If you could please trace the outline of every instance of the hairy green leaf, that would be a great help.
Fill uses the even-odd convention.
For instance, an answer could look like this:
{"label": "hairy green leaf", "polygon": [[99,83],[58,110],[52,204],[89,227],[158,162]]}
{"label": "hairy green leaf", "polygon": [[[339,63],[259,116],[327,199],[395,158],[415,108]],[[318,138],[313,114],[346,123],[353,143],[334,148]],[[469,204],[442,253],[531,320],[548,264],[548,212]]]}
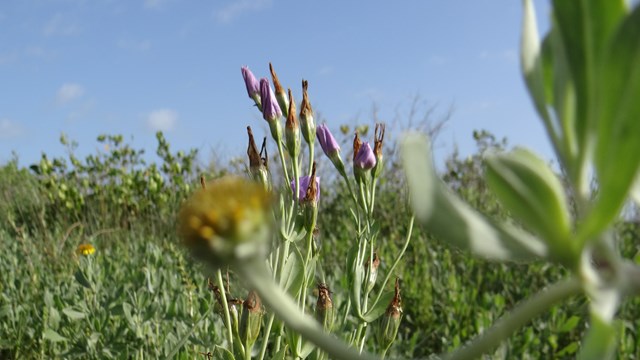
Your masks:
{"label": "hairy green leaf", "polygon": [[585,227],[581,233],[583,239],[593,237],[613,220],[617,216],[625,201],[636,177],[640,164],[640,102],[638,98],[640,94],[640,7],[636,7],[617,30],[608,48],[600,74],[600,83],[598,117],[598,138],[595,156],[595,163],[600,187],[598,199],[585,223]]}
{"label": "hairy green leaf", "polygon": [[411,203],[417,219],[424,224],[430,232],[443,240],[470,251],[476,255],[493,260],[530,260],[541,257],[546,257],[548,253],[547,247],[543,242],[531,235],[510,225],[493,223],[474,210],[449,191],[437,176],[432,165],[430,147],[426,137],[418,134],[411,134],[406,136],[402,143],[402,157],[410,192]]}
{"label": "hairy green leaf", "polygon": [[64,337],[55,331],[51,329],[46,329],[43,334],[44,339],[52,341],[52,342],[67,341],[67,338]]}
{"label": "hairy green leaf", "polygon": [[545,162],[530,151],[518,148],[507,154],[498,154],[487,157],[486,162],[487,166],[486,173],[488,184],[500,201],[511,213],[519,221],[546,241],[550,250],[550,256],[561,262],[571,262],[575,260],[576,256],[570,241],[570,217],[562,185],[557,177]]}
{"label": "hairy green leaf", "polygon": [[395,291],[388,291],[383,293],[378,302],[375,304],[364,314],[363,319],[367,322],[371,323],[383,314],[391,302],[395,294]]}
{"label": "hairy green leaf", "polygon": [[610,37],[626,10],[625,0],[577,0],[573,1],[559,0],[553,0],[553,25],[557,30],[557,34],[566,55],[569,66],[568,70],[576,92],[577,114],[575,126],[579,148],[582,153],[589,152],[590,134],[596,131],[593,115],[594,95],[596,90],[599,86],[597,73]]}
{"label": "hairy green leaf", "polygon": [[86,317],[86,314],[82,312],[76,311],[71,308],[66,308],[61,311],[66,315],[72,320],[77,320],[82,319]]}
{"label": "hairy green leaf", "polygon": [[230,351],[225,348],[218,345],[215,345],[214,350],[216,357],[217,358],[225,360],[235,360],[234,356]]}
{"label": "hairy green leaf", "polygon": [[303,266],[304,262],[301,253],[295,248],[294,251],[287,256],[285,262],[280,279],[280,286],[287,291],[289,291],[295,297],[301,289],[305,272]]}

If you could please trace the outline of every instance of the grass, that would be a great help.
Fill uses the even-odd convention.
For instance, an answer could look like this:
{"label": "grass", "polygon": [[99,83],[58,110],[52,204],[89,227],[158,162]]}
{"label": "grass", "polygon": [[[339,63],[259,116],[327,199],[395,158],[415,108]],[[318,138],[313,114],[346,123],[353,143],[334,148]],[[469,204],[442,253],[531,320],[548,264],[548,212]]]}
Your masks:
{"label": "grass", "polygon": [[[39,177],[10,163],[0,168],[0,247],[0,359],[63,358],[93,359],[116,358],[140,359],[153,358],[203,359],[225,342],[222,318],[202,267],[185,254],[175,235],[174,214],[181,199],[190,189],[181,182],[173,193],[168,182],[160,191],[169,195],[162,208],[147,207],[129,215],[126,223],[107,217],[112,213],[122,214],[122,204],[105,195],[101,202],[85,201],[81,208],[66,210],[43,184],[52,179]],[[407,253],[395,272],[401,279],[404,315],[397,340],[388,353],[390,357],[418,358],[449,351],[471,339],[520,301],[567,274],[564,269],[543,264],[498,264],[475,259],[428,236],[426,229],[417,227]],[[575,298],[547,313],[519,331],[498,349],[493,358],[574,358],[586,325],[584,320],[589,308],[585,298]],[[338,183],[324,183],[319,221],[323,268],[338,308],[345,308],[348,289],[343,270],[353,231],[349,216],[347,191]],[[385,273],[403,243],[409,216],[401,179],[391,176],[380,186],[376,219],[380,219],[380,239],[381,273]],[[470,161],[451,156],[445,178],[460,195],[491,216],[506,216],[481,182],[480,151]],[[622,307],[619,326],[621,335],[619,358],[640,358],[637,331],[640,319],[640,301],[632,300]],[[622,223],[618,231],[622,252],[632,259],[638,251],[638,224]],[[248,291],[231,275],[231,295],[243,299]],[[76,246],[88,242],[96,247],[95,254],[88,256],[76,255]],[[59,174],[58,184],[74,185]],[[202,170],[181,168],[194,176]],[[370,338],[366,347],[376,349]],[[197,187],[197,181],[191,180],[187,183]]]}

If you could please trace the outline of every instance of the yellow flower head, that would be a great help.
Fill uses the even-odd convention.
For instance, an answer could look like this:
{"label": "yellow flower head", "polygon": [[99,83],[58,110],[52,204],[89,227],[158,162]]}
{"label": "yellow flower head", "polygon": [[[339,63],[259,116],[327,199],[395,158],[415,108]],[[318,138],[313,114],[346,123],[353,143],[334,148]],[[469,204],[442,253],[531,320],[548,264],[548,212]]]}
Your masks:
{"label": "yellow flower head", "polygon": [[80,244],[76,249],[76,254],[86,256],[94,254],[96,250],[94,246],[90,244]]}
{"label": "yellow flower head", "polygon": [[271,204],[271,196],[260,183],[234,176],[227,176],[208,183],[205,188],[197,191],[188,199],[182,207],[178,218],[178,231],[187,246],[191,248],[197,256],[204,257],[212,256],[217,262],[224,262],[264,253],[264,246],[269,238],[269,211]]}

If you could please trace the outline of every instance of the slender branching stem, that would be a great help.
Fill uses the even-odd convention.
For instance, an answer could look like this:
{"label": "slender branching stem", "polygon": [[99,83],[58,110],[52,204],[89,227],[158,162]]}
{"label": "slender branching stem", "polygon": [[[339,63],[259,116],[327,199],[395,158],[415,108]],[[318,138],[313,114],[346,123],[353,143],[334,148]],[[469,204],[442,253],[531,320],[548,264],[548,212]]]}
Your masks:
{"label": "slender branching stem", "polygon": [[312,172],[313,165],[314,159],[314,142],[310,142],[309,144],[308,142],[309,154],[309,163],[308,176],[311,176]]}
{"label": "slender branching stem", "polygon": [[386,276],[380,288],[381,289],[378,294],[374,302],[373,301],[374,307],[380,299],[383,293],[383,291],[391,277],[396,267],[399,263],[404,254],[407,249],[411,239],[415,216],[412,216],[410,219],[409,226],[406,239],[402,249],[396,258],[394,262],[388,271]]}
{"label": "slender branching stem", "polygon": [[275,315],[274,313],[271,313],[267,321],[264,332],[264,336],[260,352],[258,358],[259,360],[263,360],[265,356],[270,336],[271,329],[274,321]]}
{"label": "slender branching stem", "polygon": [[227,329],[226,334],[229,345],[229,349],[232,350],[233,348],[233,334],[229,309],[228,305],[228,301],[226,295],[225,288],[222,276],[222,272],[219,268],[216,272],[216,277],[218,285],[219,290],[221,294],[222,304],[225,322],[225,325]]}
{"label": "slender branching stem", "polygon": [[352,199],[357,211],[359,208],[358,201],[355,193],[354,192],[349,179],[345,172],[341,172],[341,174],[346,184],[350,195]]}
{"label": "slender branching stem", "polygon": [[289,176],[286,164],[283,146],[281,141],[276,141],[277,143],[278,150],[281,163],[286,182],[286,184],[289,184],[291,180]]}
{"label": "slender branching stem", "polygon": [[259,261],[249,261],[236,268],[238,272],[249,284],[253,288],[258,292],[264,304],[280,318],[285,322],[288,327],[316,345],[334,359],[342,359],[346,360],[355,359],[378,359],[369,353],[360,353],[355,349],[348,347],[345,343],[331,335],[324,332],[316,320],[302,312],[291,298],[278,286],[274,282],[263,262]]}
{"label": "slender branching stem", "polygon": [[370,191],[371,196],[370,197],[370,216],[373,216],[373,211],[375,204],[376,193],[377,183],[377,178],[374,178],[372,182],[371,193]]}

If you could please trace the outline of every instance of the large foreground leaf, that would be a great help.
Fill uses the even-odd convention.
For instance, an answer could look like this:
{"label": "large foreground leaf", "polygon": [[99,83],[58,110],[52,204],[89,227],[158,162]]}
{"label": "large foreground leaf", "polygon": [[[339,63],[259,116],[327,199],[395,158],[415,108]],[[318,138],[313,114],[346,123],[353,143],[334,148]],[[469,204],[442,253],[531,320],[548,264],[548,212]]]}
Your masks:
{"label": "large foreground leaf", "polygon": [[522,230],[508,224],[494,224],[462,201],[447,189],[438,177],[432,164],[430,147],[426,137],[419,134],[408,134],[402,142],[402,156],[411,198],[411,202],[417,219],[426,226],[427,230],[442,240],[466,249],[479,256],[495,260],[527,260],[547,256],[547,247],[543,242]]}
{"label": "large foreground leaf", "polygon": [[486,160],[486,178],[491,189],[501,202],[517,220],[543,239],[549,247],[550,257],[559,262],[570,265],[577,257],[571,238],[571,222],[563,188],[557,176],[545,162],[533,153],[523,148],[517,148],[511,152],[489,155]]}
{"label": "large foreground leaf", "polygon": [[593,208],[585,222],[585,226],[580,233],[582,239],[591,238],[611,223],[618,214],[629,194],[640,165],[640,5],[630,15],[626,17],[615,33],[611,41],[599,75],[600,90],[598,94],[598,135],[595,159],[599,185],[599,195]]}

